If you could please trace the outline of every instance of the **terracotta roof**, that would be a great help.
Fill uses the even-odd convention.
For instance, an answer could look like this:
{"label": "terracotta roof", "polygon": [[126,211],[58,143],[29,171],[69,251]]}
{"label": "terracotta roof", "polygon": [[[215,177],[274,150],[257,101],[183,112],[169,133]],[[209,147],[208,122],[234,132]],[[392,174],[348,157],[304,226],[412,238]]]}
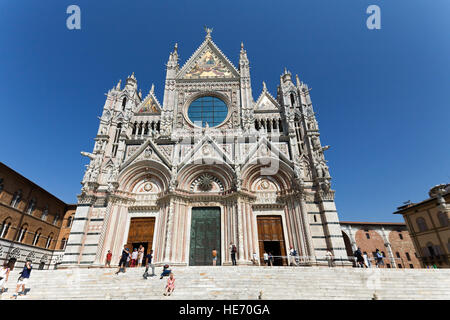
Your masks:
{"label": "terracotta roof", "polygon": [[349,224],[368,225],[381,225],[400,226],[406,226],[406,224],[402,222],[366,222],[356,221],[358,222],[352,221],[340,221],[341,224]]}

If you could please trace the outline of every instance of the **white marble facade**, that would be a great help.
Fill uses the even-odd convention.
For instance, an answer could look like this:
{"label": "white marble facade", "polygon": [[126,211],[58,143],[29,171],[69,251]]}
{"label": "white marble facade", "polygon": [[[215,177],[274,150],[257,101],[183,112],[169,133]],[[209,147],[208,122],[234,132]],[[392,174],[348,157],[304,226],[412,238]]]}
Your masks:
{"label": "white marble facade", "polygon": [[[177,44],[169,56],[162,104],[156,98],[154,85],[146,96],[141,95],[134,73],[128,77],[123,88],[120,82],[107,93],[93,152],[82,152],[90,161],[83,179],[75,218],[64,256],[62,266],[70,267],[102,265],[109,248],[117,258],[127,240],[130,219],[134,217],[155,217],[153,247],[156,262],[183,265],[189,264],[190,230],[192,207],[220,207],[221,264],[230,264],[229,242],[234,242],[238,248],[237,259],[240,265],[250,264],[252,252],[258,252],[257,217],[261,215],[281,215],[284,239],[287,250],[292,246],[303,256],[311,256],[310,262],[326,263],[323,259],[326,250],[331,250],[336,258],[348,260],[330,183],[331,179],[324,155],[327,146],[322,146],[317,122],[313,110],[308,87],[296,77],[295,84],[287,69],[281,75],[276,97],[272,96],[264,83],[259,96],[254,101],[251,83],[249,61],[242,43],[240,52],[239,65],[237,69],[211,39],[211,30],[206,29],[207,33],[204,41],[183,66],[179,65]],[[214,125],[196,123],[188,110],[195,100],[205,96],[220,99],[227,107],[222,120]],[[201,112],[208,112],[207,105]]]}

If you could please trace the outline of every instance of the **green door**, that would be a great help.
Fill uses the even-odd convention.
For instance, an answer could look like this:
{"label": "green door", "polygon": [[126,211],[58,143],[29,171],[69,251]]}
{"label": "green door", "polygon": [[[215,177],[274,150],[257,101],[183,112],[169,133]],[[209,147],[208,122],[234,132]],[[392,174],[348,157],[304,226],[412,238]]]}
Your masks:
{"label": "green door", "polygon": [[220,208],[216,207],[200,207],[196,208],[192,208],[191,228],[190,247],[189,265],[193,266],[206,265],[212,265],[212,250],[216,248],[217,254],[217,260],[216,265],[220,265],[221,259],[220,240],[221,236],[220,223]]}

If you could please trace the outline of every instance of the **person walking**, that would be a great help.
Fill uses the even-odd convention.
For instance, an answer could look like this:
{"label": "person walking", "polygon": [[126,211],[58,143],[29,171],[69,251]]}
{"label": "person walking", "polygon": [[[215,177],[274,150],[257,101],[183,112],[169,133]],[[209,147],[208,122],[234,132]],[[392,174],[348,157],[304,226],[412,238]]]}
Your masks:
{"label": "person walking", "polygon": [[356,251],[354,253],[355,258],[356,256],[357,265],[362,268],[364,267],[367,268],[367,265],[365,264],[364,259],[361,252],[360,248],[358,247]]}
{"label": "person walking", "polygon": [[138,267],[142,267],[142,264],[144,256],[145,249],[141,244],[138,250]]}
{"label": "person walking", "polygon": [[8,280],[10,271],[12,270],[9,263],[5,261],[3,266],[0,270],[0,295],[4,293],[6,283]]}
{"label": "person walking", "polygon": [[117,276],[121,271],[125,273],[126,271],[126,267],[128,266],[127,262],[129,258],[130,254],[129,253],[129,249],[124,244],[124,248],[122,252],[121,258],[119,262],[119,268],[117,272],[116,271]]}
{"label": "person walking", "polygon": [[134,249],[131,256],[131,266],[129,267],[135,267],[137,263],[138,255],[138,253],[137,248],[134,248]]}
{"label": "person walking", "polygon": [[[25,265],[21,273],[19,274],[21,275],[18,280],[16,290],[14,294],[11,298],[12,299],[17,299],[18,294],[19,295],[25,295],[26,285],[30,277],[30,276],[32,269],[31,260],[27,260]],[[22,288],[22,292],[19,292],[20,288]]]}
{"label": "person walking", "polygon": [[106,260],[105,267],[109,267],[110,269],[111,265],[112,255],[111,250],[108,250],[106,257]]}
{"label": "person walking", "polygon": [[267,266],[268,266],[269,261],[269,257],[267,252],[265,250],[263,255],[264,265]]}
{"label": "person walking", "polygon": [[363,254],[363,257],[364,261],[368,268],[371,268],[371,264],[370,259],[365,251]]}
{"label": "person walking", "polygon": [[259,265],[259,263],[258,258],[256,253],[253,253],[253,256],[252,261],[253,265]]}
{"label": "person walking", "polygon": [[379,249],[376,249],[375,255],[376,257],[376,267],[379,268],[380,266],[384,266],[383,256],[381,252],[380,253]]}
{"label": "person walking", "polygon": [[290,248],[289,255],[290,255],[289,257],[290,261],[289,265],[293,265],[298,266],[296,259],[297,255],[297,253],[295,249],[294,249],[292,245]]}
{"label": "person walking", "polygon": [[213,266],[216,266],[217,258],[217,252],[215,248],[213,248],[212,253],[212,258]]}
{"label": "person walking", "polygon": [[326,255],[326,259],[328,262],[328,266],[330,267],[334,267],[333,262],[333,253],[332,255],[331,251],[327,250]]}
{"label": "person walking", "polygon": [[171,292],[172,294],[175,288],[175,280],[174,276],[172,272],[170,272],[169,277],[167,281],[167,286],[166,284],[164,295],[170,296]]}
{"label": "person walking", "polygon": [[146,268],[143,276],[145,280],[146,279],[147,279],[149,275],[148,274],[149,267],[153,268],[152,269],[152,274],[150,275],[151,277],[156,276],[155,271],[155,267],[153,263],[152,264],[153,254],[153,250],[150,250],[150,252],[146,257]]}
{"label": "person walking", "polygon": [[231,255],[232,265],[236,265],[236,255],[237,249],[235,245],[231,241],[230,244],[230,249]]}
{"label": "person walking", "polygon": [[274,259],[272,254],[270,251],[268,254],[269,262],[270,266],[273,266],[273,259]]}

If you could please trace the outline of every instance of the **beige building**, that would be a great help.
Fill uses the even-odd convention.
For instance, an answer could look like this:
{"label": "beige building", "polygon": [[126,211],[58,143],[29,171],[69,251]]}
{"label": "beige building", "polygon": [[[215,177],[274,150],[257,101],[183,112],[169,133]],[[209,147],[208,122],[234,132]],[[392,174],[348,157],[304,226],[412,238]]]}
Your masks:
{"label": "beige building", "polygon": [[449,223],[450,201],[450,184],[442,184],[432,188],[429,192],[430,198],[418,203],[412,203],[399,207],[395,214],[402,214],[404,218],[420,260],[423,267],[449,268],[450,264],[449,260],[450,256],[450,228]]}

